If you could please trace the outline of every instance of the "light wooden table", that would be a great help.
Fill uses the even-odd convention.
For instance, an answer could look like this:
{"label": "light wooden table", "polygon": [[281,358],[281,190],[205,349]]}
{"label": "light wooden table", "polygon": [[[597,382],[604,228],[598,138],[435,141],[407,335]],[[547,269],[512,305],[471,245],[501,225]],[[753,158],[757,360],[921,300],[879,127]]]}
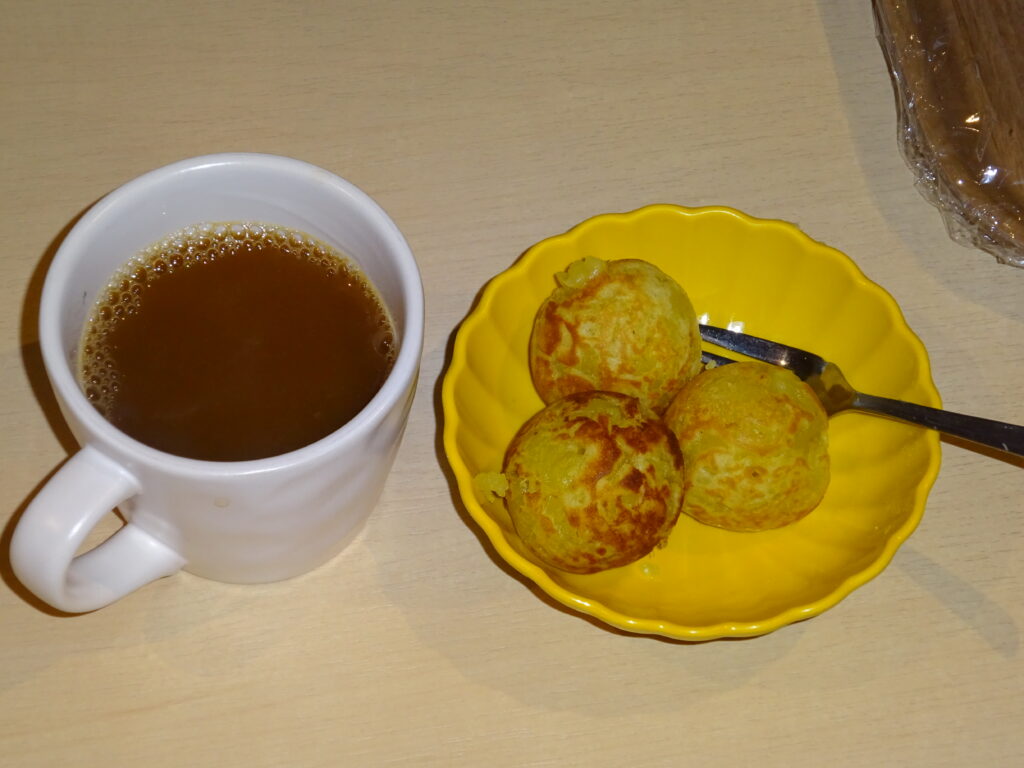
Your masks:
{"label": "light wooden table", "polygon": [[897,151],[892,93],[867,2],[649,0],[638,2],[185,2],[2,0],[0,4],[0,399],[3,415],[0,514],[12,520],[74,445],[58,418],[40,366],[35,317],[43,274],[54,247],[78,213],[115,186],[151,168],[197,154],[231,150],[263,151],[303,158],[345,176],[375,196],[404,230],[423,268],[428,310],[422,377],[408,432],[381,504],[359,539],[332,563],[298,580],[264,587],[225,586],[180,573],[94,614],[62,619],[39,609],[10,575],[4,532],[0,607],[0,765],[7,766],[596,766],[671,765],[1007,766],[1024,764],[1024,470],[947,443],[923,523],[884,573],[824,615],[758,639],[687,645],[615,633],[551,605],[495,564],[457,508],[439,449],[438,385],[449,341],[480,287],[533,243],[595,214],[659,202],[732,205],[756,216],[785,218],[846,253],[896,298],[930,352],[935,380],[949,408],[1024,424],[1024,273],[949,241],[937,212],[920,197]]}

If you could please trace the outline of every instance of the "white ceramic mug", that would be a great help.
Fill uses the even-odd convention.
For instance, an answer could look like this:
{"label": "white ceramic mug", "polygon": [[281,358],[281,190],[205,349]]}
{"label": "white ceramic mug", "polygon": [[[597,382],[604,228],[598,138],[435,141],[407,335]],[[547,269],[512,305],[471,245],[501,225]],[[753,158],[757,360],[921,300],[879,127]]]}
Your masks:
{"label": "white ceramic mug", "polygon": [[[52,261],[42,292],[39,329],[42,355],[55,395],[73,434],[82,446],[39,491],[18,522],[11,541],[11,564],[21,582],[44,601],[66,612],[85,612],[107,605],[150,581],[184,569],[209,579],[239,583],[271,582],[299,575],[331,559],[353,538],[376,504],[400,443],[414,395],[423,339],[423,295],[420,275],[412,253],[396,226],[373,200],[345,180],[307,163],[277,156],[239,153],[198,157],[155,170],[125,184],[94,205],[69,232]],[[169,234],[199,222],[259,221],[302,230],[355,260],[380,293],[394,320],[400,350],[388,379],[364,409],[339,430],[305,447],[271,458],[237,462],[207,462],[167,454],[135,440],[111,425],[86,399],[76,376],[77,349],[84,321],[114,272],[130,257]],[[116,506],[128,523],[88,553],[75,556],[91,528]]]}

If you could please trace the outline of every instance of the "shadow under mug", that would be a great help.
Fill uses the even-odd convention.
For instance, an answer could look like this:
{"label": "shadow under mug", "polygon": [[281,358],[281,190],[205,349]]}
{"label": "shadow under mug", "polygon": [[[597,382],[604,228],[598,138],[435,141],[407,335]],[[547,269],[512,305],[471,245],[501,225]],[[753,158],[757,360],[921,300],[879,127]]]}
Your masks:
{"label": "shadow under mug", "polygon": [[[80,218],[58,249],[45,279],[40,308],[40,343],[46,371],[64,417],[81,447],[48,481],[28,506],[13,533],[10,552],[13,571],[28,589],[55,608],[72,613],[99,609],[153,580],[184,569],[205,578],[234,583],[270,582],[297,576],[330,560],[356,535],[377,502],[401,440],[414,395],[423,344],[423,289],[416,261],[396,225],[373,200],[346,180],[308,163],[271,155],[233,153],[192,158],[145,174],[110,193]],[[314,443],[276,457],[240,462],[207,462],[164,453],[133,439],[107,422],[85,397],[76,377],[77,349],[83,327],[96,300],[118,268],[137,253],[170,234],[199,222],[257,221],[303,231],[352,258],[376,288],[393,318],[399,349],[391,373],[371,401],[344,426]],[[91,551],[75,556],[91,529],[116,506],[127,524]]]}

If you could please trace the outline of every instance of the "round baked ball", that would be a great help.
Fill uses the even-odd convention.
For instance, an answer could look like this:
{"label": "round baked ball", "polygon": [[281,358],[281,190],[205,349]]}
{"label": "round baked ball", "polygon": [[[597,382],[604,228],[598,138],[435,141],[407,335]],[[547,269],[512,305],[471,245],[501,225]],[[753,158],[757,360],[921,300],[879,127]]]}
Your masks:
{"label": "round baked ball", "polygon": [[811,388],[789,370],[761,362],[737,362],[710,369],[693,379],[680,391],[665,414],[665,420],[678,439],[684,458],[684,493],[683,512],[703,523],[735,531],[756,531],[783,527],[807,515],[821,500],[829,483],[828,416]]}
{"label": "round baked ball", "polygon": [[546,404],[573,393],[591,390],[613,391],[639,398],[660,415],[684,383],[701,371],[700,335],[694,309],[686,293],[677,282],[649,262],[632,259],[607,262],[589,256],[570,265],[565,272],[555,275],[558,285],[537,312],[530,341],[529,364],[535,387]]}
{"label": "round baked ball", "polygon": [[525,546],[542,562],[570,573],[591,573],[632,563],[650,552],[667,538],[680,512],[682,461],[677,441],[663,421],[634,398],[615,393],[592,391],[570,395],[544,408],[521,428],[507,448],[503,470],[508,486],[504,500],[516,530]]}

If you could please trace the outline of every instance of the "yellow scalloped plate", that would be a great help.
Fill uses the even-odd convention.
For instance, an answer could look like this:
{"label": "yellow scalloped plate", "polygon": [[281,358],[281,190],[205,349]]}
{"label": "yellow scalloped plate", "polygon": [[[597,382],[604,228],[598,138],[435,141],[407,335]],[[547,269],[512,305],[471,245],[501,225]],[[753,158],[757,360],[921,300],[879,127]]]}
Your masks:
{"label": "yellow scalloped plate", "polygon": [[465,507],[504,560],[560,603],[626,631],[693,640],[759,635],[823,612],[882,571],[919,522],[940,464],[939,438],[934,432],[863,414],[841,413],[830,420],[831,483],[821,506],[800,522],[779,530],[756,533],[727,533],[682,516],[666,545],[634,564],[592,575],[572,575],[540,564],[524,549],[502,504],[481,499],[472,483],[476,473],[500,470],[506,446],[519,427],[543,405],[532,385],[526,358],[535,310],[554,287],[553,275],[586,254],[605,259],[641,258],[658,266],[684,286],[703,322],[736,328],[811,350],[838,363],[854,386],[865,391],[939,407],[940,399],[931,378],[927,354],[890,295],[866,277],[845,254],[813,240],[788,222],[756,219],[730,208],[653,205],[628,213],[600,215],[530,248],[513,266],[490,281],[458,331],[443,385],[444,447]]}

